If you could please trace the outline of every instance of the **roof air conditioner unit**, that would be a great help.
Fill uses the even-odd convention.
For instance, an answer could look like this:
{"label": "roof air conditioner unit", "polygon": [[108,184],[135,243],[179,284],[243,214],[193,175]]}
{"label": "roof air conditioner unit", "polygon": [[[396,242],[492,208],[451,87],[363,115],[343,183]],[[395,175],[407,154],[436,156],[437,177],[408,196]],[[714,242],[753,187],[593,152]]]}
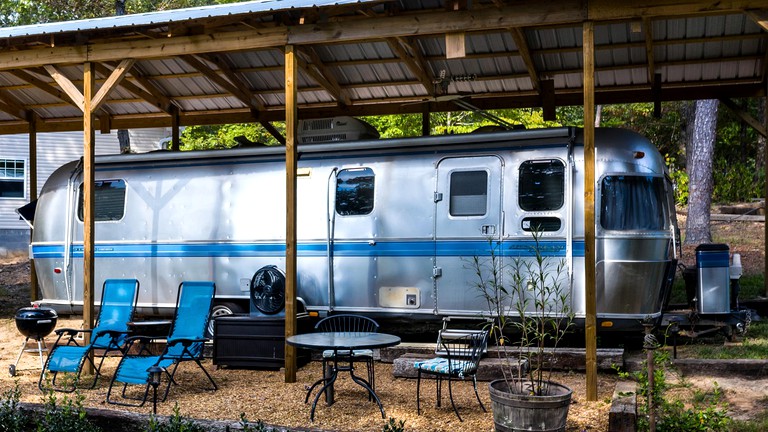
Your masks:
{"label": "roof air conditioner unit", "polygon": [[299,142],[303,144],[366,139],[375,139],[379,138],[379,134],[377,130],[369,124],[361,120],[351,117],[342,116],[330,118],[307,120],[300,120],[298,126],[298,134]]}

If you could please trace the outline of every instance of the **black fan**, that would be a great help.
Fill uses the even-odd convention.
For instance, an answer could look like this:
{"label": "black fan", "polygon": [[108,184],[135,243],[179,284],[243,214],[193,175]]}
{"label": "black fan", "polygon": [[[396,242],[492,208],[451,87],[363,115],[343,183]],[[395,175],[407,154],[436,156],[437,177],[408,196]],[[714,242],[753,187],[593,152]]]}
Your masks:
{"label": "black fan", "polygon": [[252,305],[256,307],[260,312],[269,315],[275,314],[279,312],[283,309],[285,302],[285,275],[280,269],[273,265],[269,265],[263,267],[256,272],[251,280],[250,291]]}

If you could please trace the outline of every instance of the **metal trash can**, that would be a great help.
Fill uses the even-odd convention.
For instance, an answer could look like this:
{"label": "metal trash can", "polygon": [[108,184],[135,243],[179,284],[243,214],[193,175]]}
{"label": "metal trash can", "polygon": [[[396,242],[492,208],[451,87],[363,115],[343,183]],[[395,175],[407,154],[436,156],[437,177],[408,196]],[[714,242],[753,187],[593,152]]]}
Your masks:
{"label": "metal trash can", "polygon": [[730,265],[729,246],[724,244],[701,244],[696,249],[696,264],[698,272],[697,309],[698,313],[707,314],[730,313],[730,280],[729,269]]}

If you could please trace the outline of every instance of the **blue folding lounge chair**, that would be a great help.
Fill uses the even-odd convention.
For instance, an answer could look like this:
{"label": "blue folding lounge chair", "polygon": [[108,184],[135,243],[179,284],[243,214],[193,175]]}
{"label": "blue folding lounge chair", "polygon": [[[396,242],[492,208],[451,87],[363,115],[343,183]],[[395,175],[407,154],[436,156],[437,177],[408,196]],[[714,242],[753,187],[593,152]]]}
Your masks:
{"label": "blue folding lounge chair", "polygon": [[[171,384],[175,383],[174,376],[179,364],[184,361],[194,361],[204,373],[212,385],[212,390],[217,390],[217,386],[213,379],[201,364],[207,326],[215,290],[215,283],[206,281],[185,281],[180,284],[177,299],[177,307],[165,348],[161,355],[150,355],[145,350],[136,355],[127,355],[122,358],[112,379],[107,394],[107,403],[128,406],[141,406],[146,402],[149,391],[151,378],[149,370],[152,366],[160,367],[168,379],[168,383],[161,401],[165,401],[170,390]],[[129,347],[135,343],[140,343],[145,347],[152,337],[135,336],[129,339]],[[111,392],[115,383],[122,383],[121,399],[113,400]],[[129,385],[144,386],[143,394],[130,393]],[[130,399],[139,403],[130,403]]]}
{"label": "blue folding lounge chair", "polygon": [[[104,282],[98,316],[94,328],[90,330],[65,328],[54,331],[59,335],[49,355],[40,376],[38,385],[41,391],[45,391],[44,382],[49,371],[52,375],[51,388],[57,391],[72,392],[77,388],[83,366],[86,360],[92,365],[95,371],[93,381],[89,388],[94,388],[100,375],[101,366],[107,354],[113,351],[124,353],[125,341],[128,335],[128,323],[133,319],[139,288],[139,282],[134,279],[109,279]],[[57,379],[60,372],[77,374],[73,381],[57,385]],[[76,341],[76,336],[82,333],[91,333],[87,344],[82,346]],[[97,366],[92,358],[91,352],[101,357]],[[62,342],[63,336],[67,336],[66,342]]]}

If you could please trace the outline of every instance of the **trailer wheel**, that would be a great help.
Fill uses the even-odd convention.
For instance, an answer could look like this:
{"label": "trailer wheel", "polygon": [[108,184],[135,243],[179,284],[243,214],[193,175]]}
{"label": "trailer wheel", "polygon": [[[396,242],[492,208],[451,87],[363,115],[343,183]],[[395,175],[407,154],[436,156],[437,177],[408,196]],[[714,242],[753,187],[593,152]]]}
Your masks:
{"label": "trailer wheel", "polygon": [[214,326],[215,318],[223,316],[227,316],[242,313],[243,309],[238,305],[234,303],[226,302],[218,303],[213,306],[211,310],[210,318],[208,324],[207,333],[207,337],[212,339],[214,334]]}

